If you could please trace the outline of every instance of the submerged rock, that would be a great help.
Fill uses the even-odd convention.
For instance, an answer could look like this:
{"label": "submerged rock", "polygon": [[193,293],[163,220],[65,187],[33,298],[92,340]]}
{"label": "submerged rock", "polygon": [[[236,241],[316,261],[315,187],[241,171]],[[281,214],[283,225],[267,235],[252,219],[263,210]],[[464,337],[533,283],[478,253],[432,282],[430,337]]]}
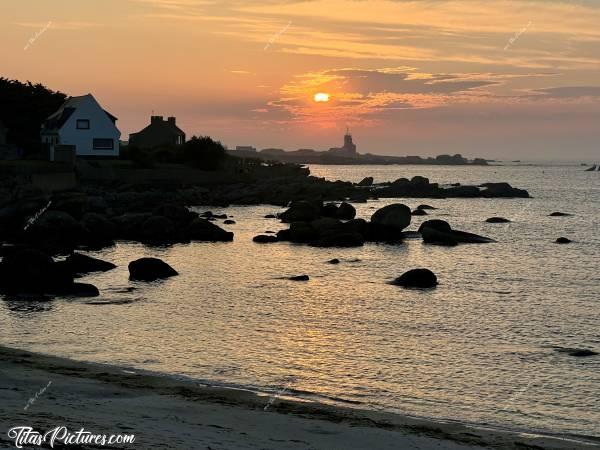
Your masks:
{"label": "submerged rock", "polygon": [[571,240],[565,237],[560,237],[556,239],[555,243],[562,244],[567,244],[572,242]]}
{"label": "submerged rock", "polygon": [[253,238],[253,242],[258,243],[271,243],[278,242],[278,238],[276,236],[272,235],[258,235]]}
{"label": "submerged rock", "polygon": [[502,217],[493,217],[486,219],[486,222],[489,223],[507,223],[511,222],[510,220]]}
{"label": "submerged rock", "polygon": [[94,272],[105,272],[113,269],[117,267],[115,264],[95,258],[79,253],[73,253],[66,258],[65,263],[73,275],[82,275]]}
{"label": "submerged rock", "polygon": [[229,225],[236,224],[236,222],[234,220],[228,219],[223,222],[224,224]]}
{"label": "submerged rock", "polygon": [[555,348],[556,351],[560,353],[565,353],[569,355],[569,356],[580,357],[586,357],[595,356],[599,354],[598,352],[589,349],[571,348],[566,348],[558,347],[560,348]]}
{"label": "submerged rock", "polygon": [[308,275],[298,275],[300,276],[295,276],[289,277],[289,280],[294,281],[309,281],[309,279],[310,279]]}
{"label": "submerged rock", "polygon": [[130,274],[130,280],[143,281],[153,281],[178,275],[178,272],[162,260],[155,258],[146,257],[130,262],[128,266]]}
{"label": "submerged rock", "polygon": [[420,268],[408,271],[393,281],[392,284],[404,287],[423,288],[430,288],[434,287],[438,284],[436,275],[431,270]]}
{"label": "submerged rock", "polygon": [[471,233],[452,229],[448,222],[435,219],[437,220],[432,220],[426,221],[420,226],[419,231],[421,234],[424,242],[428,244],[454,246],[460,243],[491,243],[495,242],[493,239]]}
{"label": "submerged rock", "polygon": [[426,204],[422,204],[418,206],[417,209],[424,210],[433,210],[438,209],[434,207]]}

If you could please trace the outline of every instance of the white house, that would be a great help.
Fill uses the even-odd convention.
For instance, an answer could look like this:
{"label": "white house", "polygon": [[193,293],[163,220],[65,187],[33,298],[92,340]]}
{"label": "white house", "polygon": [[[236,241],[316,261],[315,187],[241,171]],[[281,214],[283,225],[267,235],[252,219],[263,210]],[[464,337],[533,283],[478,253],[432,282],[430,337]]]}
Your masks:
{"label": "white house", "polygon": [[91,94],[81,96],[69,97],[60,108],[43,122],[41,132],[42,143],[48,144],[50,149],[50,159],[54,161],[54,146],[59,145],[71,145],[75,147],[76,156],[93,157],[119,157],[119,140],[121,133],[116,126],[117,118],[103,109]]}

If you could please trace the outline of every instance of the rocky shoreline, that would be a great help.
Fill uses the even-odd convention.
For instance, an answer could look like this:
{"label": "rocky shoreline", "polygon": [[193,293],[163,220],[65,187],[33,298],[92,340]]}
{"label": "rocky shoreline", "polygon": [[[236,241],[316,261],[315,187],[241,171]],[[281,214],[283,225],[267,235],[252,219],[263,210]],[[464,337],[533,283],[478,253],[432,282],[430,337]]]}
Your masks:
{"label": "rocky shoreline", "polygon": [[[355,247],[370,242],[400,243],[405,238],[404,229],[410,224],[412,215],[426,215],[427,204],[412,211],[402,203],[389,205],[375,212],[369,220],[357,217],[352,202],[363,202],[375,198],[410,197],[414,198],[477,197],[529,197],[527,191],[516,189],[505,183],[491,183],[480,186],[454,186],[444,187],[418,176],[410,180],[400,179],[390,183],[373,184],[373,178],[366,178],[359,183],[335,182],[308,176],[295,176],[284,180],[275,178],[209,187],[177,183],[155,186],[118,183],[85,183],[75,190],[47,193],[30,185],[18,183],[12,187],[5,179],[0,206],[0,258],[0,292],[10,294],[26,294],[96,296],[99,291],[93,286],[75,282],[78,275],[97,270],[110,270],[103,261],[92,261],[74,251],[79,250],[94,250],[112,246],[118,241],[135,241],[151,247],[192,242],[229,242],[235,235],[216,224],[217,219],[233,223],[225,214],[216,215],[209,211],[200,214],[189,209],[189,205],[271,204],[290,208],[278,217],[290,228],[271,235],[258,235],[253,240],[258,243],[290,242],[322,247]],[[448,223],[439,220],[426,222],[420,231],[426,244],[455,245],[459,243],[492,242],[487,238],[453,230]],[[131,278],[153,280],[165,273],[176,276],[176,269],[155,268],[157,263],[150,260],[129,264],[136,269]],[[69,255],[66,261],[52,259],[62,255]]]}

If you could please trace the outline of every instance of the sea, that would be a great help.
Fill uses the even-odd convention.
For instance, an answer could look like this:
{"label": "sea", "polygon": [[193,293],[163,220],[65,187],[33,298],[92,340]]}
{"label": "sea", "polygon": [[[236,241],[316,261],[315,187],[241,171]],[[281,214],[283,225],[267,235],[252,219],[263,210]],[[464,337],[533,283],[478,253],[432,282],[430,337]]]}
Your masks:
{"label": "sea", "polygon": [[[50,301],[26,301],[0,297],[0,344],[85,361],[114,364],[224,387],[241,388],[267,394],[271,393],[336,405],[544,434],[600,436],[600,356],[576,357],[560,350],[571,348],[600,350],[600,174],[577,164],[526,163],[483,166],[310,166],[311,174],[331,180],[359,181],[367,175],[380,182],[419,175],[428,177],[431,182],[473,184],[504,181],[530,192],[530,199],[381,199],[355,204],[358,217],[368,219],[379,207],[399,202],[414,208],[423,203],[436,207],[426,217],[415,216],[408,230],[416,230],[423,220],[438,218],[448,221],[453,228],[492,237],[497,243],[443,247],[426,245],[418,238],[394,245],[369,243],[359,248],[315,248],[287,243],[253,244],[254,235],[287,227],[277,220],[264,218],[283,209],[269,205],[217,208],[189,205],[198,212],[226,213],[237,223],[221,226],[236,233],[233,243],[195,243],[159,248],[124,242],[90,255],[117,263],[118,269],[84,277],[81,281],[95,284],[102,294],[96,298],[57,298]],[[159,257],[174,267],[181,275],[158,283],[129,282],[127,263],[142,256]],[[430,290],[407,290],[388,283],[412,268],[429,268],[437,274],[440,285]],[[510,219],[511,223],[493,224],[484,221],[493,215]],[[308,282],[292,282],[287,277],[308,274]],[[574,241],[561,246],[554,242],[561,235]],[[564,217],[549,217],[554,210],[571,214]],[[327,263],[337,257],[341,264]]]}

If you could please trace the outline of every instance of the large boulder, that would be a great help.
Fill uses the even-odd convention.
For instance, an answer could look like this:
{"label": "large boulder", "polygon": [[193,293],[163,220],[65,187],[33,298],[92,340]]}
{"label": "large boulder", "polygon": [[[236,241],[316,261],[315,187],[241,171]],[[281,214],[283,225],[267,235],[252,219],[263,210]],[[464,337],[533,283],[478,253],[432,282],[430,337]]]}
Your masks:
{"label": "large boulder", "polygon": [[149,213],[125,213],[112,219],[116,229],[116,239],[133,240],[140,240],[142,236],[140,231],[143,225],[152,215]]}
{"label": "large boulder", "polygon": [[403,204],[390,204],[376,211],[371,218],[371,223],[375,225],[391,229],[400,232],[410,224],[411,220],[411,211],[409,207]]}
{"label": "large boulder", "polygon": [[157,243],[164,242],[170,242],[174,240],[174,235],[176,228],[172,220],[168,219],[167,217],[154,215],[144,221],[140,230],[142,239],[145,242]]}
{"label": "large boulder", "polygon": [[456,186],[443,189],[444,195],[448,197],[459,198],[476,198],[482,196],[481,192],[479,188],[474,186]]}
{"label": "large boulder", "polygon": [[66,258],[65,262],[70,272],[75,276],[82,275],[93,272],[106,272],[117,267],[112,263],[95,258],[79,253],[73,253]]}
{"label": "large boulder", "polygon": [[356,185],[365,187],[369,186],[372,186],[374,181],[374,178],[372,177],[365,177]]}
{"label": "large boulder", "polygon": [[338,206],[334,203],[328,203],[324,205],[323,205],[320,210],[320,216],[328,218],[336,218],[338,213]]}
{"label": "large boulder", "polygon": [[153,215],[157,216],[161,216],[165,217],[169,219],[173,222],[178,224],[183,223],[188,223],[198,216],[198,213],[193,212],[189,210],[184,206],[177,204],[164,204],[159,206],[153,210]]}
{"label": "large boulder", "polygon": [[89,202],[86,194],[79,192],[62,192],[53,194],[50,210],[65,212],[74,217],[75,219],[80,220],[89,209]]}
{"label": "large boulder", "polygon": [[419,288],[430,288],[434,287],[438,284],[436,275],[431,270],[420,268],[411,270],[403,274],[392,282],[392,284],[404,287]]}
{"label": "large boulder", "polygon": [[284,212],[280,216],[281,221],[285,223],[290,223],[294,222],[315,220],[321,216],[321,206],[307,201],[299,201],[291,203],[293,204]]}
{"label": "large boulder", "polygon": [[339,206],[337,210],[337,218],[341,220],[350,220],[355,218],[356,214],[356,210],[351,204],[344,202],[342,202]]}
{"label": "large boulder", "polygon": [[456,245],[459,243],[490,243],[495,242],[493,239],[462,231],[452,229],[450,225],[445,221],[436,219],[426,221],[420,226],[419,231],[422,236],[423,242],[430,244],[452,246]]}
{"label": "large boulder", "polygon": [[92,285],[73,283],[73,275],[65,262],[56,263],[49,255],[35,249],[19,248],[5,256],[0,264],[0,292],[7,294],[41,294],[87,296],[99,296],[98,290]]}
{"label": "large boulder", "polygon": [[54,243],[63,245],[75,245],[82,242],[86,235],[86,231],[83,226],[68,213],[60,211],[45,211],[25,232],[25,239],[46,244]]}
{"label": "large boulder", "polygon": [[443,220],[439,219],[434,219],[425,221],[421,224],[418,230],[419,233],[422,233],[425,228],[431,228],[440,231],[446,232],[451,231],[451,227],[449,223]]}
{"label": "large boulder", "polygon": [[481,196],[488,198],[530,198],[529,194],[526,190],[514,188],[508,183],[502,182],[498,183],[485,183],[480,186],[484,188],[481,192]]}
{"label": "large boulder", "polygon": [[200,218],[196,218],[187,226],[187,235],[191,240],[217,242],[223,242],[232,241],[234,237],[234,233],[225,230],[207,220]]}
{"label": "large boulder", "polygon": [[89,240],[96,242],[111,242],[115,237],[117,233],[117,229],[114,223],[104,215],[97,213],[91,212],[84,215],[81,221],[82,225],[86,231],[86,234]]}
{"label": "large boulder", "polygon": [[141,281],[154,281],[159,279],[163,279],[178,275],[178,272],[162,260],[155,258],[146,257],[130,262],[128,266],[130,276],[130,280]]}

